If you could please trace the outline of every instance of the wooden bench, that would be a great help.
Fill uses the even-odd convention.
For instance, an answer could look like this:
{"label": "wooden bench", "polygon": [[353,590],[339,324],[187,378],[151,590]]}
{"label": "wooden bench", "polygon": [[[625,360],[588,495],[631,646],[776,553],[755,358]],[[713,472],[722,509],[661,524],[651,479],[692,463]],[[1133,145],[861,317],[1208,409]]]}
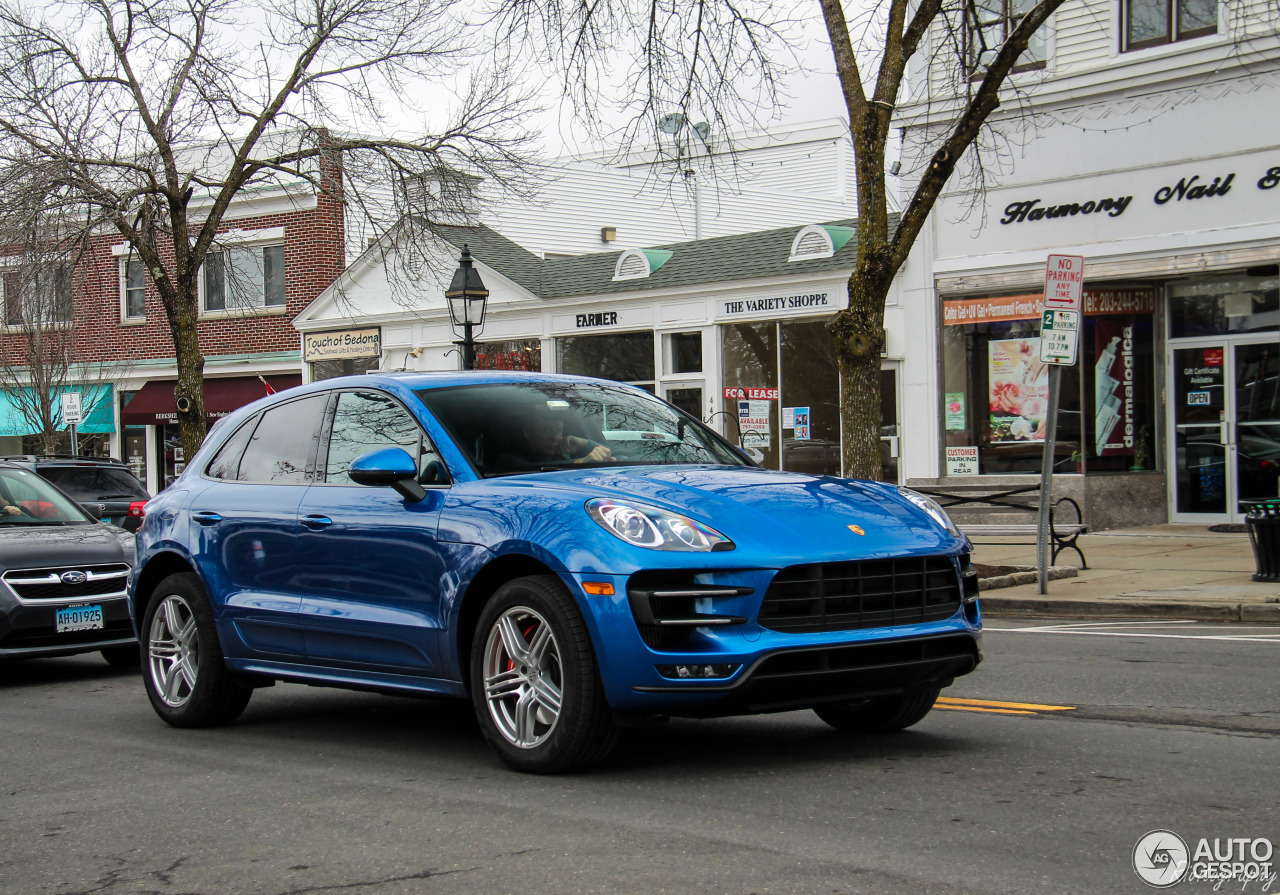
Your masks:
{"label": "wooden bench", "polygon": [[[1000,490],[992,490],[985,493],[969,491],[961,493],[943,488],[917,487],[913,489],[934,499],[945,509],[967,505],[1039,513],[1039,484]],[[1052,565],[1060,553],[1069,548],[1080,556],[1082,569],[1088,569],[1086,557],[1078,544],[1078,537],[1089,530],[1078,503],[1070,497],[1061,497],[1054,501],[1050,509],[1049,528]],[[980,523],[958,524],[959,528],[973,540],[980,537],[1028,538],[1032,540],[1014,542],[1037,545],[1038,521],[1024,523]],[[1022,495],[1036,502],[1023,502],[1015,499]],[[1060,515],[1069,515],[1075,519],[1060,519]]]}

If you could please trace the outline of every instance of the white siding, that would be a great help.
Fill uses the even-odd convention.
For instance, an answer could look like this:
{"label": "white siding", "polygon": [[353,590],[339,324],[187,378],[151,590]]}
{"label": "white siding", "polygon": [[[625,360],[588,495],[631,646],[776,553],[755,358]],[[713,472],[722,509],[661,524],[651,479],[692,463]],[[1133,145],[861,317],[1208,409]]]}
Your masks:
{"label": "white siding", "polygon": [[1057,76],[1065,76],[1080,70],[1105,66],[1111,57],[1114,40],[1110,4],[1106,2],[1085,2],[1081,0],[1068,0],[1058,10],[1055,17],[1055,41],[1052,71]]}

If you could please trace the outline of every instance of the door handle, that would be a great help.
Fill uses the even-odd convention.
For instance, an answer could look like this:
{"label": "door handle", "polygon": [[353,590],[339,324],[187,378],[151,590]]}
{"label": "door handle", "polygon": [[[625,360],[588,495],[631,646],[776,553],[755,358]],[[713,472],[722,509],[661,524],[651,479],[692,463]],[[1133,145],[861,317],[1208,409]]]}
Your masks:
{"label": "door handle", "polygon": [[302,525],[312,531],[319,531],[324,529],[333,524],[333,520],[327,516],[316,514],[313,514],[302,517]]}
{"label": "door handle", "polygon": [[192,514],[192,518],[199,523],[203,525],[211,525],[216,523],[222,521],[221,515],[215,512],[209,511],[197,511]]}

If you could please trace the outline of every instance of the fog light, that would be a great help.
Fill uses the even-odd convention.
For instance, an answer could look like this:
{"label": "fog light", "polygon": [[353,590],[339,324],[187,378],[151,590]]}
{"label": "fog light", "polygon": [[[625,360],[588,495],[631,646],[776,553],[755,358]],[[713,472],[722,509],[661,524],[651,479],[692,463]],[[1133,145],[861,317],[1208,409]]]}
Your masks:
{"label": "fog light", "polygon": [[740,666],[739,664],[682,664],[680,665],[657,665],[656,670],[664,677],[674,679],[696,679],[725,678],[730,676],[736,672]]}

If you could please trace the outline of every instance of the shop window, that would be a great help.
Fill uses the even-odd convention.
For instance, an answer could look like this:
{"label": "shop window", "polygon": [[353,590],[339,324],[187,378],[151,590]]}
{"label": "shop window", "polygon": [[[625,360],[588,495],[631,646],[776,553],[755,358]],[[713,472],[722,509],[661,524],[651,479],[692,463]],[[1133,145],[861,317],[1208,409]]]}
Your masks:
{"label": "shop window", "polygon": [[1274,267],[1261,269],[1256,276],[1242,276],[1171,284],[1169,291],[1170,339],[1223,335],[1234,333],[1275,332],[1280,329],[1280,278]]}
{"label": "shop window", "polygon": [[673,333],[668,336],[669,356],[666,363],[666,374],[703,373],[702,335],[699,331],[690,333]]}
{"label": "shop window", "polygon": [[375,357],[339,359],[311,362],[311,381],[315,382],[341,376],[362,374],[379,368],[380,357]]}
{"label": "shop window", "polygon": [[139,259],[131,259],[123,262],[121,266],[122,287],[124,298],[124,318],[129,319],[136,319],[145,317],[145,296],[144,265]]}
{"label": "shop window", "polygon": [[265,307],[284,306],[286,299],[284,245],[270,245],[229,249],[209,253],[203,267],[204,311],[250,310]]}
{"label": "shop window", "polygon": [[[980,473],[1038,473],[1042,466],[1048,403],[1048,368],[1039,361],[1039,314],[1035,316],[1027,319],[1001,320],[945,325],[943,333],[943,358],[946,412],[946,443],[947,447],[978,446]],[[1078,366],[1063,366],[1056,442],[1055,467],[1060,472],[1077,472],[1082,460],[1080,434],[1080,378]]]}
{"label": "shop window", "polygon": [[1129,51],[1167,44],[1217,33],[1218,13],[1218,0],[1122,0],[1124,50]]}
{"label": "shop window", "polygon": [[[1036,0],[970,0],[965,7],[965,55],[970,75],[981,78],[1022,18],[1037,5]],[[1049,23],[1047,22],[1032,35],[1027,48],[1014,67],[1014,71],[1045,68],[1048,55],[1048,37]]]}
{"label": "shop window", "polygon": [[541,341],[534,339],[477,343],[474,369],[507,370],[538,372],[542,371],[541,354]]}
{"label": "shop window", "polygon": [[[1039,295],[956,300],[946,304],[942,342],[945,444],[949,447],[977,447],[981,474],[1041,472],[1048,403],[1048,368],[1039,362]],[[1056,472],[1119,472],[1156,469],[1155,366],[1153,313],[1156,293],[1148,288],[1086,289],[1078,364],[1060,367],[1061,382],[1054,463]]]}
{"label": "shop window", "polygon": [[640,332],[563,337],[557,340],[557,370],[562,373],[588,376],[631,383],[653,393],[655,384],[654,337],[652,332]]}
{"label": "shop window", "polygon": [[[757,323],[735,323],[724,326],[722,337],[724,386],[742,389],[738,396],[725,398],[727,420],[726,433],[764,467],[819,474],[841,475],[840,383],[834,341],[822,320]],[[890,425],[897,423],[895,410]]]}

